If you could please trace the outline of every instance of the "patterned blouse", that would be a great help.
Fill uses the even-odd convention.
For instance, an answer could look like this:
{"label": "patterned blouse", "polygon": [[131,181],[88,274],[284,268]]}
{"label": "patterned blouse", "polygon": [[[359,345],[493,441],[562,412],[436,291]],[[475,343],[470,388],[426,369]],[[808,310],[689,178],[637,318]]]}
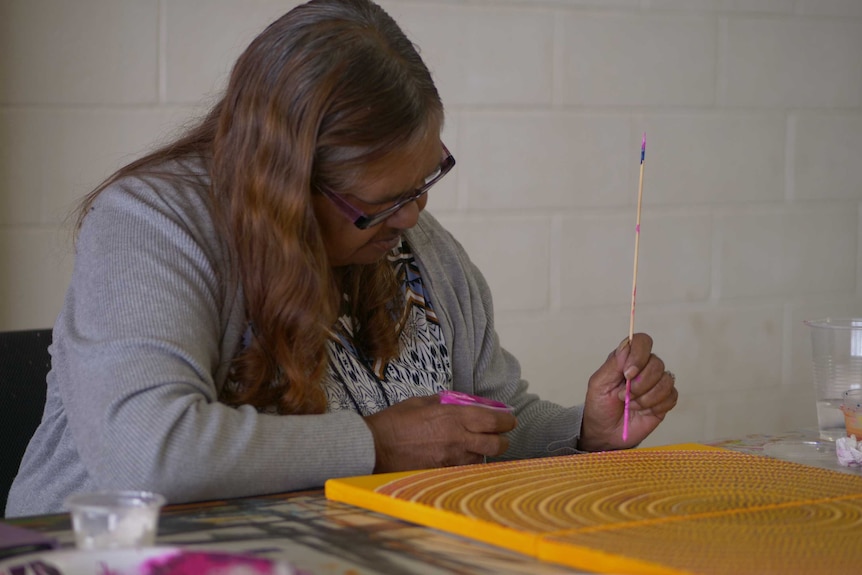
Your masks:
{"label": "patterned blouse", "polygon": [[403,239],[399,246],[393,249],[388,258],[395,268],[396,276],[402,285],[405,304],[408,309],[407,319],[400,337],[401,355],[387,364],[361,357],[352,342],[353,325],[349,316],[339,317],[340,333],[334,335],[328,346],[330,359],[327,373],[323,380],[329,411],[352,410],[362,415],[372,414],[413,396],[430,395],[451,387],[452,373],[450,358],[438,319],[427,296],[418,266],[408,244]]}

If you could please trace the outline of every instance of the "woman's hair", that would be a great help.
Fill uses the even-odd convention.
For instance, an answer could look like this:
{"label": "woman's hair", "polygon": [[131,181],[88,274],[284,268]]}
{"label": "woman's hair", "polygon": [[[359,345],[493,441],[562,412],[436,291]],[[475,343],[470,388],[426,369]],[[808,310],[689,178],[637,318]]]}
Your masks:
{"label": "woman's hair", "polygon": [[415,48],[388,14],[370,0],[312,0],[283,15],[253,40],[235,64],[224,96],[198,125],[175,141],[119,170],[86,198],[79,212],[79,226],[99,191],[123,176],[155,170],[165,161],[192,156],[203,158],[210,166],[213,220],[223,234],[236,261],[253,335],[249,345],[238,353],[231,368],[236,387],[222,392],[223,402],[263,407],[275,405],[280,413],[320,413],[326,410],[326,398],[320,382],[328,364],[327,343],[340,313],[349,313],[353,319],[355,344],[367,358],[389,359],[398,355],[401,292],[389,262],[331,269],[310,197],[324,187],[337,192],[349,192],[366,170],[394,152],[419,143],[428,131],[442,126],[443,107],[430,75]]}

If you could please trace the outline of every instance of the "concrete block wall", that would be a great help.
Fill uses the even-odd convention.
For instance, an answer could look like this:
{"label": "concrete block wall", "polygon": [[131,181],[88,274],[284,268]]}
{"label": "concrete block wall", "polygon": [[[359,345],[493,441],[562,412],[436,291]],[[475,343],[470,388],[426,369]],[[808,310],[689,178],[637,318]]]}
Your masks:
{"label": "concrete block wall", "polygon": [[[502,343],[518,357],[535,391],[565,404],[580,402],[590,375],[628,331],[640,137],[648,134],[640,249],[636,329],[655,336],[655,350],[678,376],[681,402],[647,444],[704,440],[753,432],[776,432],[817,423],[809,368],[810,344],[803,318],[862,314],[862,265],[859,233],[862,215],[862,0],[381,0],[414,41],[433,72],[448,112],[444,138],[459,164],[432,192],[429,207],[463,242],[493,288]],[[0,330],[50,326],[60,307],[74,260],[68,214],[78,199],[115,168],[170,135],[214,100],[235,57],[259,29],[298,2],[283,0],[4,0],[0,5]]]}

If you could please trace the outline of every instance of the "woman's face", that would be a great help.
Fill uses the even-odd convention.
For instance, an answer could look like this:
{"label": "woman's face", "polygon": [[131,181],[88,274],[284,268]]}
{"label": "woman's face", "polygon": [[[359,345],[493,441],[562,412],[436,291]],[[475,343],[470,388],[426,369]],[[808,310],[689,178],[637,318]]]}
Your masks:
{"label": "woman's face", "polygon": [[[420,213],[427,203],[427,194],[405,205],[380,224],[361,230],[328,198],[322,194],[312,194],[312,205],[318,220],[328,256],[333,267],[357,264],[369,264],[378,261],[397,245],[403,232],[416,224]],[[440,164],[442,155],[442,145],[437,131],[430,131],[428,136],[414,146],[392,154],[365,172],[355,189],[341,195],[347,202],[357,209],[370,216],[391,206],[399,199],[416,189]]]}

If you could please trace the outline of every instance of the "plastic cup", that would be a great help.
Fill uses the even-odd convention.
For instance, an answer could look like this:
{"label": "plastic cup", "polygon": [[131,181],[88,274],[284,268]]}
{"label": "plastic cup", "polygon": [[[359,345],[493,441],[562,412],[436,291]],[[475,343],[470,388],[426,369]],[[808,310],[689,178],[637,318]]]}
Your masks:
{"label": "plastic cup", "polygon": [[70,512],[77,548],[83,550],[127,549],[154,545],[160,511],[165,502],[165,498],[159,494],[141,491],[104,491],[106,492],[83,493],[70,496],[64,501]]}
{"label": "plastic cup", "polygon": [[816,397],[819,434],[822,439],[833,441],[846,436],[845,418],[841,408],[843,401],[843,393],[849,390],[862,388],[862,318],[828,319],[804,321],[811,329],[813,349],[813,379]]}
{"label": "plastic cup", "polygon": [[846,432],[846,436],[854,435],[858,440],[862,440],[862,389],[857,388],[846,391],[843,396],[843,403],[841,407],[844,417]]}

